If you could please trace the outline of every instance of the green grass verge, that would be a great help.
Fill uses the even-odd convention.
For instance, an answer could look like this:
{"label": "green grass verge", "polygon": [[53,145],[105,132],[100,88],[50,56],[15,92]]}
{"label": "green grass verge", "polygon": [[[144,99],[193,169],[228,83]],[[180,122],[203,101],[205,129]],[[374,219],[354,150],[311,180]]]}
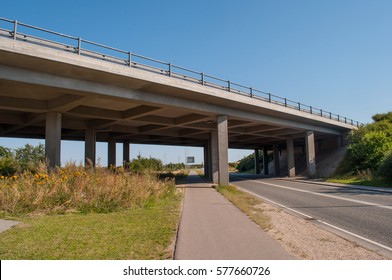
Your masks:
{"label": "green grass verge", "polygon": [[377,179],[369,180],[364,180],[359,178],[353,177],[351,178],[330,178],[325,181],[330,182],[345,184],[354,185],[370,186],[377,187],[381,187],[392,188],[392,183],[388,182],[384,180]]}
{"label": "green grass verge", "polygon": [[237,187],[233,186],[219,186],[215,189],[222,194],[237,207],[247,215],[252,220],[262,228],[265,230],[271,229],[271,222],[270,218],[266,215],[260,206],[262,201],[247,193],[240,191]]}
{"label": "green grass verge", "polygon": [[58,215],[54,216],[26,217],[19,218],[21,224],[7,231],[0,234],[0,259],[76,259],[166,259],[171,258],[172,254],[168,248],[175,236],[180,215],[181,195],[173,193],[142,208],[105,214],[95,213]]}

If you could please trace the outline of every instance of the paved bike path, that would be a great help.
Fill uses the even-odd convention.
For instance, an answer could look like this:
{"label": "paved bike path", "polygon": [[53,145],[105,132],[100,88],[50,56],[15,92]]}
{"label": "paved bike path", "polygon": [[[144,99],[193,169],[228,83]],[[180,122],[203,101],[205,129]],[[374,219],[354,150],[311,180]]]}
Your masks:
{"label": "paved bike path", "polygon": [[289,259],[294,259],[279,243],[248,218],[248,217],[214,189],[211,183],[204,183],[196,173],[191,171],[187,181],[182,216],[179,229],[174,259],[187,260],[194,259],[201,260],[205,259],[209,260],[252,259],[266,259],[270,260]]}

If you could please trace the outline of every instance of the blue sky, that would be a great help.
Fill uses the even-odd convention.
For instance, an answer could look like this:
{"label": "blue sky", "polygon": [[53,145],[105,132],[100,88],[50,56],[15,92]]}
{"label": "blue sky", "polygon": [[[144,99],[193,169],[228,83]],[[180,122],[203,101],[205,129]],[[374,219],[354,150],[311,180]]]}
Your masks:
{"label": "blue sky", "polygon": [[[21,1],[15,0],[2,3],[0,16],[87,39],[169,62],[249,86],[342,115],[365,123],[370,122],[372,114],[392,111],[392,0],[339,0],[318,1],[306,0],[289,1],[285,0],[244,0],[238,1],[222,0],[184,0],[96,1]],[[141,155],[159,157],[167,162],[183,161],[186,155],[195,155],[197,163],[202,161],[201,149],[170,148],[136,145],[131,145],[131,156]],[[83,143],[72,143],[63,141],[63,160],[82,161],[84,152]],[[21,146],[30,141],[0,138],[0,145],[11,147]],[[97,152],[102,164],[106,164],[106,144],[99,144]],[[237,160],[250,151],[229,151],[229,161]],[[121,146],[118,151],[121,162]]]}

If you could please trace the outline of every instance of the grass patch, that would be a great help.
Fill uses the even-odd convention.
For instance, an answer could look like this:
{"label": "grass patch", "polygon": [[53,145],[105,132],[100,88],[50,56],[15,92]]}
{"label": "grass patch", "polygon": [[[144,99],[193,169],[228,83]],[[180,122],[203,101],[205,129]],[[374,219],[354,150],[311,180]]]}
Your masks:
{"label": "grass patch", "polygon": [[360,178],[354,177],[345,177],[341,178],[337,177],[339,178],[330,178],[325,181],[329,182],[345,184],[354,185],[370,186],[377,187],[381,187],[392,188],[392,183],[385,181],[387,180],[377,179],[365,180]]}
{"label": "grass patch", "polygon": [[180,213],[181,195],[173,193],[161,199],[153,202],[143,208],[122,211],[111,213],[99,213],[77,214],[58,215],[18,218],[22,223],[14,228],[0,234],[0,259],[72,259],[76,260],[87,259],[170,259],[173,253],[167,249],[176,233]]}
{"label": "grass patch", "polygon": [[270,218],[266,215],[265,216],[264,212],[259,205],[263,202],[251,195],[241,191],[235,186],[218,186],[216,190],[222,194],[237,207],[253,220],[258,225],[265,230],[271,229],[271,222]]}

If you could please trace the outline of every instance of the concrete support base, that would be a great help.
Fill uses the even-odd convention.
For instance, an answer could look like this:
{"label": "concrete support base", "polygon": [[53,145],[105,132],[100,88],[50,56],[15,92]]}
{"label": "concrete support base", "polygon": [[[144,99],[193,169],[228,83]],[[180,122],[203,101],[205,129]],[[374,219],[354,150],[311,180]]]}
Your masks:
{"label": "concrete support base", "polygon": [[62,117],[60,113],[51,111],[46,114],[45,140],[45,154],[48,161],[50,167],[60,166],[61,164],[61,117]]}
{"label": "concrete support base", "polygon": [[88,128],[85,132],[85,164],[95,166],[96,162],[96,132],[94,128]]}
{"label": "concrete support base", "polygon": [[314,132],[312,131],[308,131],[305,136],[306,150],[306,159],[308,175],[310,176],[314,176],[316,174],[316,170],[315,151],[315,143]]}
{"label": "concrete support base", "polygon": [[110,138],[108,142],[108,167],[115,167],[116,165],[116,139],[114,138]]}
{"label": "concrete support base", "polygon": [[295,167],[294,147],[294,142],[292,138],[289,139],[288,138],[286,142],[287,146],[287,161],[288,175],[289,177],[293,177],[296,176]]}

